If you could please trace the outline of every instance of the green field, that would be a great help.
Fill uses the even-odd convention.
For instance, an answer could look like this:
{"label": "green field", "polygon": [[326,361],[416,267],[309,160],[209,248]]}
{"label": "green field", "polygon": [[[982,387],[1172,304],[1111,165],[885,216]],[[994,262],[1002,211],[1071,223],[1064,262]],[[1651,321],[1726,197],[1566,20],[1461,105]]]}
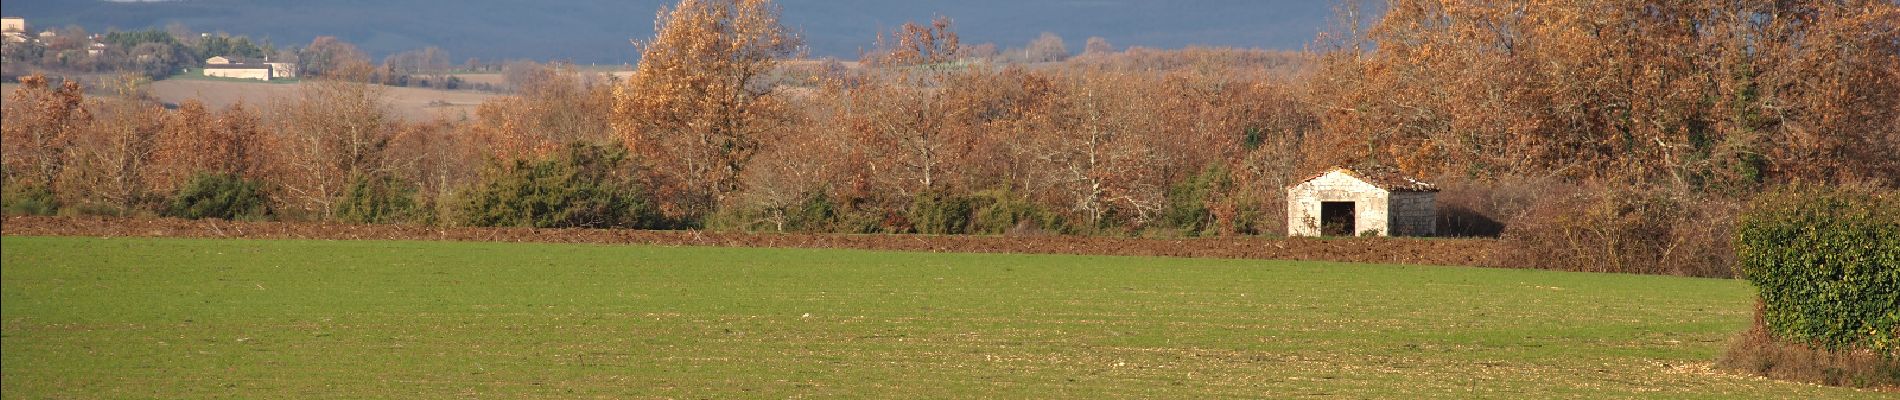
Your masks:
{"label": "green field", "polygon": [[1762,380],[1708,371],[1708,365],[1749,319],[1750,289],[1741,281],[1517,270],[1299,262],[1031,255],[930,254],[865,251],[426,242],[296,241],[4,237],[0,389],[6,398],[539,398],[924,397],[1048,398],[1369,397],[1503,398],[1605,397],[1730,398],[1879,397],[1879,393]]}

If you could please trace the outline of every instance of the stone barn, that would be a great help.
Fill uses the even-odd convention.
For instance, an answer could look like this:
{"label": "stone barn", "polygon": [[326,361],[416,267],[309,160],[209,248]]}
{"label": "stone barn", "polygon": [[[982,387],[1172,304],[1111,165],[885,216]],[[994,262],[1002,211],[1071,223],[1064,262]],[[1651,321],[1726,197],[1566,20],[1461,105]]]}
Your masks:
{"label": "stone barn", "polygon": [[273,78],[271,66],[264,64],[248,64],[229,63],[225,64],[207,64],[203,71],[203,76],[249,79],[268,81]]}
{"label": "stone barn", "polygon": [[1436,229],[1436,186],[1404,175],[1394,170],[1334,168],[1287,187],[1288,236],[1353,236],[1357,235],[1394,236],[1432,236]]}

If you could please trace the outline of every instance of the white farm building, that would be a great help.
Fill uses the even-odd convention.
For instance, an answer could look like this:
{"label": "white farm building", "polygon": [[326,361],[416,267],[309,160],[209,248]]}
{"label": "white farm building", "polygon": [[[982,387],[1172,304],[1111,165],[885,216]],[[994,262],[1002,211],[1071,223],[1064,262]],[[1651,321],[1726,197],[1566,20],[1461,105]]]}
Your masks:
{"label": "white farm building", "polygon": [[1436,234],[1436,186],[1390,170],[1334,168],[1287,187],[1288,236],[1353,236],[1357,235],[1392,236],[1430,236]]}
{"label": "white farm building", "polygon": [[205,62],[204,76],[262,80],[267,81],[274,79],[293,78],[297,77],[295,65],[288,63],[261,62],[233,57],[221,56],[209,57]]}

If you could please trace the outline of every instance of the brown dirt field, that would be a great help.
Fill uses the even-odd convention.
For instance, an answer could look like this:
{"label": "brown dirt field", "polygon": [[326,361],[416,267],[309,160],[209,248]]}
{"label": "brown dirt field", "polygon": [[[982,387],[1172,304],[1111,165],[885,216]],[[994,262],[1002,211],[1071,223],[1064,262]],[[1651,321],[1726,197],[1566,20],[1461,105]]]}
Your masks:
{"label": "brown dirt field", "polygon": [[474,84],[486,84],[498,87],[506,86],[505,77],[499,73],[469,73],[465,74],[456,74],[452,75],[467,83]]}
{"label": "brown dirt field", "polygon": [[[259,108],[268,108],[275,102],[295,96],[304,83],[281,84],[194,80],[159,80],[150,84],[149,88],[153,95],[164,102],[177,103],[190,99],[196,99],[215,109],[224,107],[241,101]],[[454,121],[473,117],[477,106],[495,94],[485,92],[464,90],[444,90],[390,87],[385,90],[385,100],[393,114],[410,121],[424,121],[440,119]],[[431,104],[438,101],[448,105]]]}
{"label": "brown dirt field", "polygon": [[159,237],[346,240],[416,240],[624,244],[684,246],[827,248],[934,252],[1113,255],[1212,258],[1302,260],[1433,265],[1489,266],[1498,241],[1489,239],[1352,238],[1322,240],[1302,238],[1230,238],[1152,239],[1070,236],[961,236],[796,234],[588,229],[478,228],[442,228],[417,226],[290,222],[241,222],[206,220],[8,216],[0,227],[0,234],[30,236]]}

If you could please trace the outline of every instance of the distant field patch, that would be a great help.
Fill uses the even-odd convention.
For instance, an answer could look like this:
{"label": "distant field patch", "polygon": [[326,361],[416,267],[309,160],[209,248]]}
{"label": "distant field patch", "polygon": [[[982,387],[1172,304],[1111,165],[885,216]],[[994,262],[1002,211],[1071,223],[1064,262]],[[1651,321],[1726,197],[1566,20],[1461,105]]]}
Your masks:
{"label": "distant field patch", "polygon": [[1750,291],[1742,281],[1521,270],[1302,262],[1087,256],[916,253],[837,250],[376,241],[322,241],[35,237],[0,238],[0,336],[4,392],[8,398],[156,398],[259,397],[424,398],[701,398],[770,397],[1205,398],[1209,397],[1500,398],[1606,397],[1745,398],[1876,397],[1876,393],[1768,381],[1709,372],[1706,366],[1749,319]]}
{"label": "distant field patch", "polygon": [[[294,98],[304,83],[273,83],[260,81],[198,76],[190,79],[169,79],[152,82],[148,88],[161,102],[176,103],[196,99],[215,109],[241,102],[258,109],[266,109],[281,100]],[[460,120],[473,117],[477,106],[496,94],[477,91],[390,87],[385,90],[385,100],[392,115],[412,121],[423,121],[439,119]]]}

